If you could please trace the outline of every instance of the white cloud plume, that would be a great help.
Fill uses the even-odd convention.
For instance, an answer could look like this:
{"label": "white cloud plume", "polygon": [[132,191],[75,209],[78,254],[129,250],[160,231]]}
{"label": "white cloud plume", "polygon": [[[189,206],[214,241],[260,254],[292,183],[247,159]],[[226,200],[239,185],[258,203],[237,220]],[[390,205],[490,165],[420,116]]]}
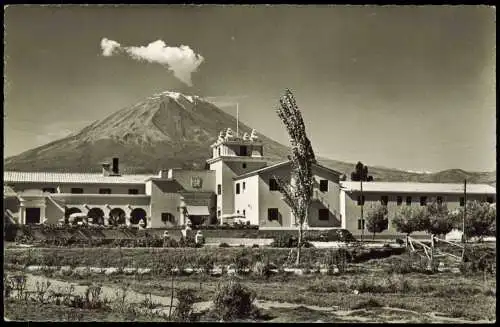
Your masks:
{"label": "white cloud plume", "polygon": [[117,41],[110,40],[106,38],[103,38],[101,41],[101,47],[103,51],[103,56],[112,56],[114,52],[116,52],[117,49],[118,51],[121,47],[120,43],[116,42]]}
{"label": "white cloud plume", "polygon": [[186,84],[192,86],[191,74],[196,71],[204,59],[201,55],[195,53],[189,46],[183,45],[179,47],[173,47],[167,46],[165,42],[160,39],[145,46],[140,46],[122,47],[118,42],[104,38],[101,40],[102,56],[110,56],[117,53],[119,49],[122,50],[135,60],[151,62],[152,63],[158,63],[165,66],[175,74],[173,75]]}

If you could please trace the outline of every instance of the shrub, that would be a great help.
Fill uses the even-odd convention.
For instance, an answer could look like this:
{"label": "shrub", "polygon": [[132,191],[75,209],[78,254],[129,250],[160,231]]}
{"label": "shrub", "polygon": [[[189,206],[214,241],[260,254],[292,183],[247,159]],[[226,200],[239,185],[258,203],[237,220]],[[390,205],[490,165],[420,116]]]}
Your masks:
{"label": "shrub", "polygon": [[466,250],[463,261],[459,267],[462,273],[466,274],[470,273],[483,272],[496,273],[496,255],[494,249],[489,249],[485,248],[481,249],[467,248],[467,252]]}
{"label": "shrub", "polygon": [[375,299],[371,298],[368,300],[362,300],[360,301],[351,308],[355,310],[358,309],[382,307],[383,305]]}
{"label": "shrub", "polygon": [[[271,242],[271,247],[284,248],[296,248],[298,244],[298,238],[295,236],[285,234],[281,234],[274,238],[274,239],[272,243]],[[306,248],[310,248],[314,246],[304,238],[303,242],[302,243],[302,247]]]}
{"label": "shrub", "polygon": [[170,239],[165,240],[163,244],[163,247],[174,248],[180,247],[179,246],[179,242],[172,238],[168,238]]}
{"label": "shrub", "polygon": [[227,283],[218,288],[213,300],[214,304],[214,312],[218,318],[224,321],[230,321],[238,319],[243,319],[255,317],[258,313],[257,309],[253,303],[255,299],[255,293],[233,279]]}
{"label": "shrub", "polygon": [[177,321],[186,322],[193,321],[195,316],[193,314],[193,305],[195,301],[195,291],[192,289],[179,289],[176,293],[176,297],[178,301],[177,307],[174,312],[174,319]]}
{"label": "shrub", "polygon": [[310,241],[316,241],[343,242],[355,242],[356,240],[353,236],[348,230],[342,229],[331,229],[326,231],[322,231],[316,236],[310,233],[306,236],[307,240]]}
{"label": "shrub", "polygon": [[261,261],[257,261],[254,265],[252,269],[253,273],[258,277],[263,277],[267,279],[270,276],[271,272],[271,268],[269,264]]}
{"label": "shrub", "polygon": [[228,244],[224,242],[223,242],[219,244],[219,247],[227,248],[230,247],[229,244]]}

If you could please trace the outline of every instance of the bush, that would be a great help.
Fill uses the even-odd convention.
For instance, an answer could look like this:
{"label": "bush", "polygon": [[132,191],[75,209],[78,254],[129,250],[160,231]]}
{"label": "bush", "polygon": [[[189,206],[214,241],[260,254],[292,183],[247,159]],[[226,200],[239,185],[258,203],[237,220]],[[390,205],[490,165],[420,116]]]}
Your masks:
{"label": "bush", "polygon": [[268,279],[270,277],[271,273],[271,266],[269,263],[260,261],[257,261],[254,265],[252,269],[253,273],[258,277],[263,277],[266,279]]}
{"label": "bush", "polygon": [[375,299],[371,298],[368,300],[362,300],[360,301],[351,308],[355,310],[358,309],[382,307],[383,305]]}
{"label": "bush", "polygon": [[165,240],[163,244],[163,247],[175,248],[179,247],[179,242],[172,238],[168,238],[170,239]]}
{"label": "bush", "polygon": [[195,316],[193,314],[193,305],[195,301],[195,291],[192,289],[186,288],[188,289],[181,289],[177,290],[176,295],[178,302],[177,306],[174,312],[174,320],[184,322],[189,322],[194,321]]}
{"label": "bush", "polygon": [[465,253],[463,262],[459,266],[461,272],[465,274],[472,273],[483,272],[496,273],[496,254],[494,249],[482,248],[484,249],[478,248],[477,249],[471,248],[467,248],[467,250]]}
{"label": "bush", "polygon": [[[284,248],[293,248],[297,247],[298,243],[298,238],[295,236],[288,235],[284,234],[280,234],[279,236],[275,237],[272,243],[271,242],[271,247]],[[302,247],[306,248],[310,248],[314,247],[312,244],[305,240],[305,236],[302,242]]]}
{"label": "bush", "polygon": [[227,243],[223,242],[219,244],[219,247],[226,248],[230,247],[231,246]]}
{"label": "bush", "polygon": [[232,280],[218,288],[213,300],[214,304],[214,312],[219,319],[225,321],[230,321],[238,319],[243,319],[252,318],[259,314],[253,303],[255,299],[255,293],[234,280]]}

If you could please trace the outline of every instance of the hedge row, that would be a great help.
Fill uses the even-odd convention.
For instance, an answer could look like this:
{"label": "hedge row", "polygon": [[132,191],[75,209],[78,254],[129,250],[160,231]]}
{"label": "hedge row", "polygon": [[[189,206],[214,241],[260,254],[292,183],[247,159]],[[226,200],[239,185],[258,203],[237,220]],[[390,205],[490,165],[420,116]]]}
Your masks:
{"label": "hedge row", "polygon": [[[161,238],[164,231],[168,231],[171,237],[180,238],[181,233],[179,228],[169,229],[153,229],[141,230],[134,227],[118,226],[120,227],[100,226],[69,226],[39,225],[35,226],[25,225],[5,225],[4,234],[5,241],[23,241],[68,240],[68,242],[77,243],[88,240],[96,241],[99,240],[114,240],[144,238]],[[204,226],[201,231],[206,238],[267,238],[272,239],[297,237],[297,230],[260,230],[251,225],[240,225],[235,227],[221,226]],[[309,242],[314,241],[332,241],[353,242],[356,240],[348,230],[332,229],[327,231],[317,230],[308,230],[304,232],[304,240]]]}
{"label": "hedge row", "polygon": [[[218,265],[228,265],[242,260],[252,265],[258,261],[271,262],[276,265],[285,265],[294,263],[293,255],[289,249],[271,248],[218,248],[184,248],[148,249],[140,248],[132,249],[110,248],[66,248],[60,249],[40,248],[13,250],[6,249],[4,253],[4,263],[13,265],[68,266],[115,267],[137,267],[154,269],[160,267],[166,268],[172,265],[198,267],[208,262]],[[361,248],[343,249],[327,249],[303,248],[301,256],[303,265],[307,266],[319,263],[327,263],[331,261],[332,256],[336,256],[340,253],[349,262],[360,262],[377,258],[382,258],[403,253],[405,249],[388,247],[379,249],[365,249]]]}

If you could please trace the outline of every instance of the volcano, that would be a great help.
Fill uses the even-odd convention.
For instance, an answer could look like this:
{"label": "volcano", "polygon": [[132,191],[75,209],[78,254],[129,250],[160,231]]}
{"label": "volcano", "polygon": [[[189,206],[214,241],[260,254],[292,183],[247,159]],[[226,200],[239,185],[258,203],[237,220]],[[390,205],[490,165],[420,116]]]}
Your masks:
{"label": "volcano", "polygon": [[[214,143],[222,129],[236,125],[236,118],[199,96],[176,92],[166,91],[151,96],[138,103],[118,111],[101,120],[96,122],[69,136],[5,159],[4,170],[9,171],[93,172],[101,171],[100,162],[111,162],[111,158],[120,157],[120,169],[122,173],[150,174],[157,173],[160,169],[177,168],[204,168],[206,159],[211,158],[210,145]],[[457,168],[431,174],[411,172],[389,168],[369,167],[369,174],[373,176],[375,181],[400,181],[461,183],[466,177],[468,182],[496,184],[496,172],[466,172]],[[263,142],[265,155],[272,162],[286,160],[290,148],[259,133],[259,137]],[[355,164],[324,158],[317,158],[321,164],[350,176]],[[252,127],[239,123],[241,133],[250,132]]]}
{"label": "volcano", "polygon": [[[167,91],[149,97],[138,103],[118,111],[99,121],[95,122],[72,135],[8,158],[4,162],[4,170],[19,171],[91,172],[97,172],[101,169],[99,163],[106,161],[110,162],[112,157],[119,157],[122,173],[156,173],[159,169],[174,168],[204,168],[206,159],[211,158],[210,145],[215,142],[221,129],[236,125],[236,119],[213,104],[197,96]],[[287,147],[262,135],[258,135],[265,145],[264,152],[271,161],[279,161],[286,157],[288,151]],[[250,132],[251,128],[239,122],[241,132]]]}

